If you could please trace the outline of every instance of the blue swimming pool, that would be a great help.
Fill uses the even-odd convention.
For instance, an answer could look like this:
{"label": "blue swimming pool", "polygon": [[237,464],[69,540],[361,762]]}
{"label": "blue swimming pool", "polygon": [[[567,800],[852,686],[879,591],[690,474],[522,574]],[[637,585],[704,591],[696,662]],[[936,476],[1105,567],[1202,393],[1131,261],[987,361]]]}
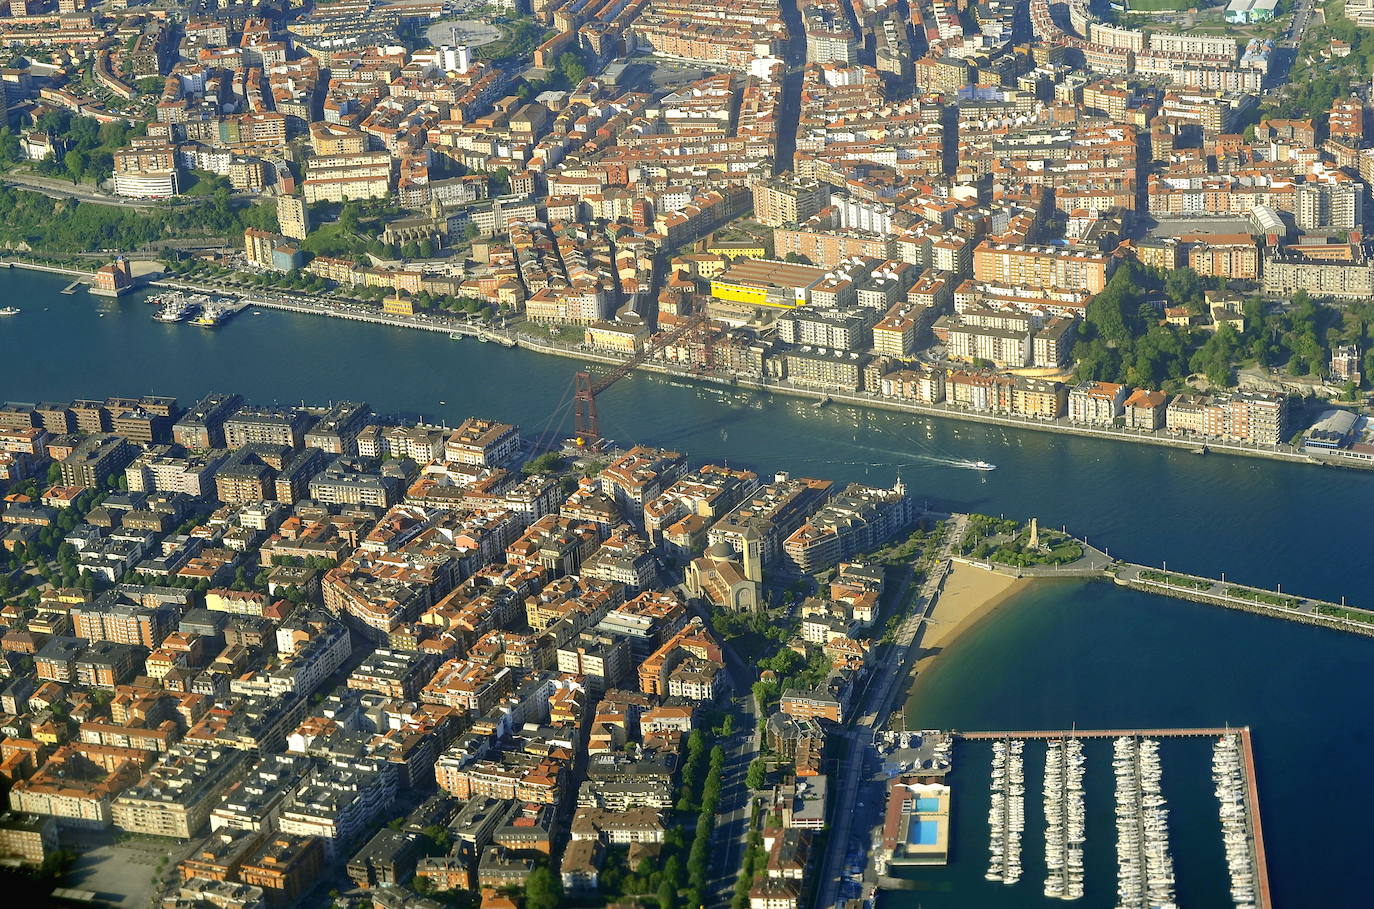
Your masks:
{"label": "blue swimming pool", "polygon": [[913,819],[908,828],[908,844],[913,845],[932,845],[937,844],[940,822],[935,820]]}
{"label": "blue swimming pool", "polygon": [[937,798],[923,797],[916,799],[916,811],[923,813],[934,812],[939,810],[940,800]]}

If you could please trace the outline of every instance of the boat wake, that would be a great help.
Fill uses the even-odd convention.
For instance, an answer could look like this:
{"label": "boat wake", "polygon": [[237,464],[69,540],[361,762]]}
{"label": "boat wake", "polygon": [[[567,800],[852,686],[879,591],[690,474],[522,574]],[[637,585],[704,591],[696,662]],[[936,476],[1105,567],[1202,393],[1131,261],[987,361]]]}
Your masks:
{"label": "boat wake", "polygon": [[996,469],[996,465],[986,461],[978,460],[961,459],[932,456],[916,456],[920,459],[930,463],[962,469],[985,471],[990,471]]}
{"label": "boat wake", "polygon": [[903,467],[924,464],[961,469],[983,471],[996,470],[996,465],[986,461],[922,453],[915,451],[903,451],[872,446],[857,442],[840,439],[836,441],[849,447],[877,454],[892,456],[895,460],[875,463],[867,461],[867,466],[876,467]]}

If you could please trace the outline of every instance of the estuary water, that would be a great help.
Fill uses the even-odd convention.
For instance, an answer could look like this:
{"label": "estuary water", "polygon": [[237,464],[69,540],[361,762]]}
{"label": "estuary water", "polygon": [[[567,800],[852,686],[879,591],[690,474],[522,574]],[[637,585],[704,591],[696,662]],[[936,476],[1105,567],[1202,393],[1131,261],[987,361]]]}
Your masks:
{"label": "estuary water", "polygon": [[[1374,511],[1374,474],[1148,447],[764,396],[656,376],[633,375],[599,398],[603,433],[617,439],[679,448],[693,459],[888,486],[899,474],[915,494],[935,507],[1039,518],[1046,527],[1063,525],[1123,558],[1364,605],[1374,602],[1374,556],[1368,524]],[[1374,681],[1374,640],[1120,590],[1101,583],[1034,587],[956,643],[915,683],[909,724],[964,728],[1250,724],[1254,729],[1276,906],[1365,905],[1374,889],[1374,868],[1364,861],[1374,792],[1362,773],[1374,731],[1367,690]],[[0,305],[20,306],[22,314],[0,318],[0,399],[30,401],[154,393],[177,395],[185,404],[211,390],[237,391],[258,404],[366,400],[379,412],[422,416],[454,425],[471,414],[518,422],[526,433],[567,432],[572,422],[567,407],[577,362],[426,332],[251,309],[217,330],[157,323],[139,294],[116,301],[59,293],[66,279],[16,270],[0,273]],[[1041,901],[1029,860],[1025,882],[1013,889],[985,883],[986,756],[970,750],[956,799],[955,864],[931,875],[932,891],[895,897],[896,905],[1025,906]],[[1183,905],[1222,905],[1205,844],[1218,828],[1214,802],[1203,762],[1174,774],[1165,749],[1165,795],[1194,793],[1197,810],[1179,808],[1178,823],[1197,824],[1204,839],[1175,842]],[[1110,906],[1111,838],[1103,833],[1089,847],[1089,893],[1082,906]],[[958,462],[982,459],[998,465],[990,473],[966,469]],[[1028,771],[1028,815],[1036,786]]]}

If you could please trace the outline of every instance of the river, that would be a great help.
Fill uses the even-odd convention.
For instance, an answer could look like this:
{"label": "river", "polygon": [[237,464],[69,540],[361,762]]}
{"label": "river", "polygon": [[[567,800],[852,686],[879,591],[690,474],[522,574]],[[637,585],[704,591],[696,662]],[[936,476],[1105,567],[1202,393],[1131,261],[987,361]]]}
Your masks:
{"label": "river", "polygon": [[[916,495],[936,507],[1038,518],[1047,526],[1065,525],[1121,558],[1333,599],[1371,606],[1374,575],[1367,522],[1374,511],[1374,474],[1140,446],[846,407],[712,388],[658,376],[634,375],[599,398],[603,432],[612,437],[680,448],[693,459],[887,485],[899,474]],[[1250,723],[1254,727],[1277,905],[1358,905],[1374,887],[1374,872],[1357,859],[1369,839],[1361,822],[1374,804],[1357,771],[1374,729],[1363,691],[1374,669],[1374,641],[1092,584],[1034,589],[954,645],[914,688],[912,723],[972,728],[1086,725]],[[218,330],[156,323],[138,295],[115,301],[58,293],[67,280],[15,270],[0,275],[0,305],[19,305],[25,312],[0,320],[0,399],[27,401],[158,393],[190,401],[211,390],[234,390],[259,403],[363,399],[380,412],[425,416],[455,424],[472,413],[518,422],[527,433],[566,429],[574,361],[429,333],[270,311],[246,312]],[[978,890],[1010,906],[1040,888],[1023,884],[1002,895],[988,884]],[[975,839],[956,829],[956,849],[982,862]],[[988,473],[961,468],[956,462],[984,459],[998,466]],[[1191,820],[1215,830],[1215,804]],[[971,775],[986,789],[985,765]],[[1317,881],[1326,899],[1310,900]]]}

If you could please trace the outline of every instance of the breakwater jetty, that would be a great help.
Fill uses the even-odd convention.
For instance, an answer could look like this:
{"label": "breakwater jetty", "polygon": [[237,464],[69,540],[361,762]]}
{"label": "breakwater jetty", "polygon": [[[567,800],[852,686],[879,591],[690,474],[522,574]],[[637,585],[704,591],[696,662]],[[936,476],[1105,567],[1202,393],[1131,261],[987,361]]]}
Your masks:
{"label": "breakwater jetty", "polygon": [[956,557],[956,561],[1017,578],[1108,578],[1118,585],[1167,596],[1370,636],[1374,636],[1374,610],[1298,595],[1278,589],[1272,590],[1228,581],[1224,575],[1219,579],[1168,570],[1167,563],[1158,568],[1112,558],[1109,553],[1091,546],[1084,540],[1075,540],[1083,549],[1083,555],[1074,561],[1056,565],[1043,564],[1019,566],[981,559]]}
{"label": "breakwater jetty", "polygon": [[1107,574],[1116,584],[1196,602],[1211,604],[1370,636],[1374,636],[1374,611],[1284,592],[1280,589],[1269,590],[1217,579],[1159,569],[1132,563],[1120,562],[1107,570]]}

